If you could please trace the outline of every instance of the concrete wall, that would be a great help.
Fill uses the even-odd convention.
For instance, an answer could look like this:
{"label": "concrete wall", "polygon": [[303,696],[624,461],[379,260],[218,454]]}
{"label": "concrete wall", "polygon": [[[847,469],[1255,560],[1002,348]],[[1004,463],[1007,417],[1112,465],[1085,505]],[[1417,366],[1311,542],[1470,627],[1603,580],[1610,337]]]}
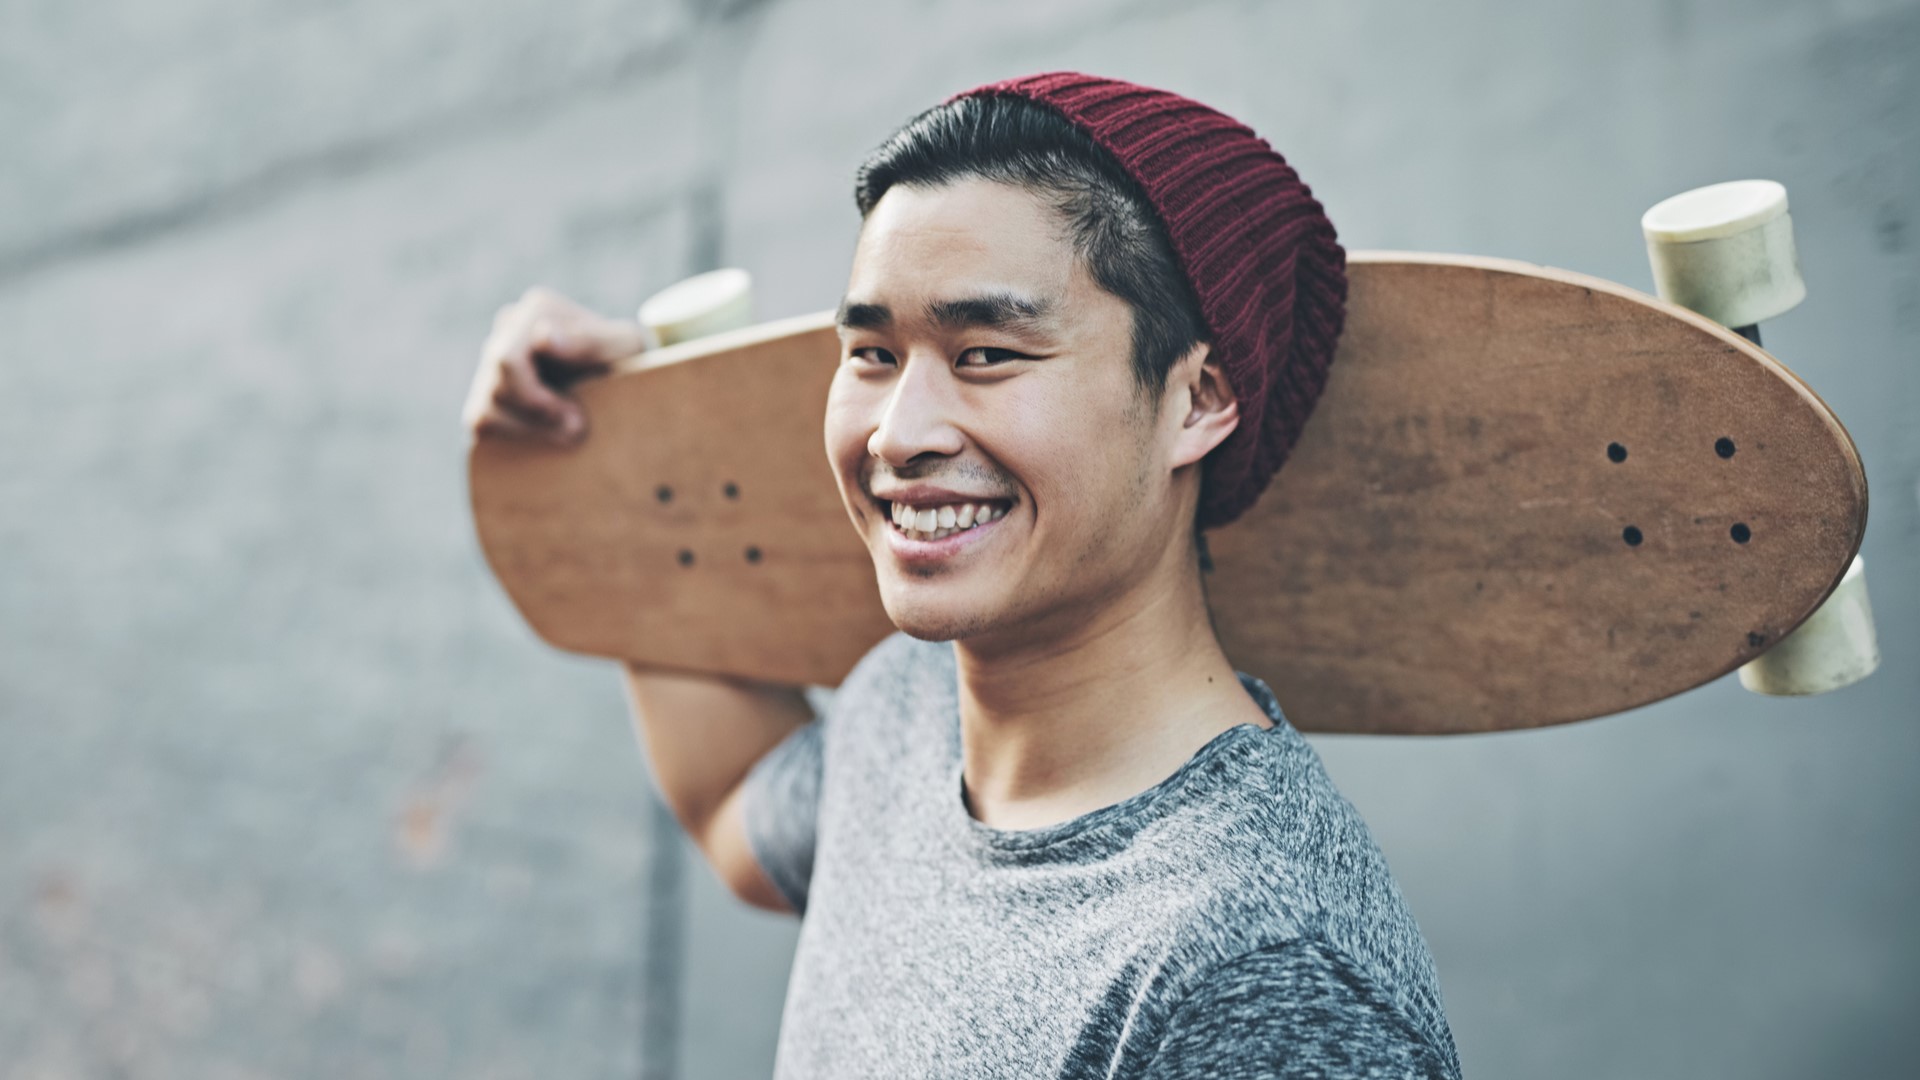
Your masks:
{"label": "concrete wall", "polygon": [[958,87],[1027,70],[1075,66],[1178,89],[1247,119],[1313,183],[1350,247],[1482,252],[1562,266],[1648,287],[1637,214],[1664,195],[1719,179],[1772,176],[1791,190],[1810,300],[1766,329],[1768,345],[1824,395],[1857,439],[1876,495],[1866,547],[1887,666],[1863,685],[1812,701],[1761,700],[1726,680],[1620,718],[1539,733],[1426,742],[1319,739],[1328,766],[1375,828],[1433,945],[1468,1074],[1487,1077],[1883,1076],[1920,1053],[1917,819],[1920,751],[1920,368],[1920,4],[1913,0],[1354,3],[749,0],[336,2],[13,3],[0,17],[0,579],[0,1077],[743,1076],[768,1068],[793,926],[731,905],[661,821],[610,670],[544,650],[517,621],[476,557],[463,502],[457,408],[491,310],[537,281],[612,311],[693,270],[733,263],[754,271],[765,317],[824,307],[838,298],[855,226],[848,181],[861,155],[909,114]]}

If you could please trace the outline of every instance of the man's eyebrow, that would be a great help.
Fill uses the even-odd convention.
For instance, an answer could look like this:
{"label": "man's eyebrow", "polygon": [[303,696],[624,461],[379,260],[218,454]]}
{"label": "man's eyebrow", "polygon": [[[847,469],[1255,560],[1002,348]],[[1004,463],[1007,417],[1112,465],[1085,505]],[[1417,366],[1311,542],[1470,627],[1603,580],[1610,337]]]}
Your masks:
{"label": "man's eyebrow", "polygon": [[[1054,305],[1050,300],[1013,292],[997,292],[930,302],[925,309],[928,320],[944,329],[986,328],[1012,330],[1046,329],[1054,312]],[[892,325],[892,310],[885,305],[844,299],[836,312],[835,323],[843,329],[882,329]]]}
{"label": "man's eyebrow", "polygon": [[1011,292],[998,292],[931,302],[926,308],[927,318],[944,329],[984,328],[1010,330],[1043,329],[1050,321],[1054,306],[1049,300]]}
{"label": "man's eyebrow", "polygon": [[836,313],[836,324],[840,327],[848,329],[879,329],[890,325],[892,318],[891,310],[884,305],[843,300]]}

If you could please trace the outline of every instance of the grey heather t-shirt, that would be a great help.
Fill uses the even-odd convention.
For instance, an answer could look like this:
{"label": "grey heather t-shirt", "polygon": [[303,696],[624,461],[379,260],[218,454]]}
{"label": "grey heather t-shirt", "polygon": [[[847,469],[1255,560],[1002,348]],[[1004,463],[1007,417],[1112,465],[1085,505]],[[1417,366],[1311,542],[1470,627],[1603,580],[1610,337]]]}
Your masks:
{"label": "grey heather t-shirt", "polygon": [[1166,781],[1122,802],[1054,826],[1016,832],[988,827],[970,817],[962,798],[957,678],[952,647],[894,635],[862,659],[820,719],[794,732],[753,768],[744,794],[747,836],[763,868],[803,918],[779,1042],[777,1075],[790,1078],[915,1077],[1062,1078],[1459,1077],[1459,1067],[1430,954],[1369,832],[1259,680],[1240,677],[1275,726],[1240,725],[1217,736]]}

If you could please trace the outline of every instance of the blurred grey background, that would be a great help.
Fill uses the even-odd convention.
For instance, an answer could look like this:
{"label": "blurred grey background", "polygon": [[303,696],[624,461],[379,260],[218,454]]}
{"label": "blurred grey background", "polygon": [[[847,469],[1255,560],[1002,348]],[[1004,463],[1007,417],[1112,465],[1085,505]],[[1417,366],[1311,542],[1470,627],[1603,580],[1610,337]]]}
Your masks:
{"label": "blurred grey background", "polygon": [[1657,199],[1703,183],[1762,175],[1789,187],[1811,299],[1766,328],[1767,344],[1825,397],[1857,438],[1875,494],[1865,551],[1887,664],[1866,683],[1816,700],[1762,700],[1727,679],[1623,717],[1541,732],[1437,741],[1317,739],[1335,777],[1373,825],[1433,946],[1470,1077],[1887,1077],[1920,1061],[1920,856],[1914,836],[1920,801],[1920,374],[1920,4],[1910,0],[1503,0],[1306,2],[738,0],[165,0],[0,0],[0,1049],[0,1077],[748,1077],[769,1069],[795,925],[734,905],[661,817],[611,668],[547,650],[519,622],[478,558],[465,506],[459,403],[493,309],[538,282],[615,312],[692,271],[737,264],[755,273],[762,318],[827,307],[837,300],[856,228],[850,175],[863,154],[918,108],[988,78],[1068,66],[1174,88],[1248,120],[1294,161],[1353,247],[1479,252],[1552,264],[1650,288],[1637,217]]}

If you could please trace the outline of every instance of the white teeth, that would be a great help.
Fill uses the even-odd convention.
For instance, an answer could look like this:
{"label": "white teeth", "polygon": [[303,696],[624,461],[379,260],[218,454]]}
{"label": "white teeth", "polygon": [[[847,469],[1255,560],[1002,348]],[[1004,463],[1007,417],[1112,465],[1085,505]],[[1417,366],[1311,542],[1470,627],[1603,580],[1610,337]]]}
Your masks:
{"label": "white teeth", "polygon": [[979,504],[945,505],[933,508],[917,509],[893,501],[890,505],[890,516],[894,525],[911,538],[923,541],[938,540],[973,527],[986,524],[1005,516],[1008,508]]}

